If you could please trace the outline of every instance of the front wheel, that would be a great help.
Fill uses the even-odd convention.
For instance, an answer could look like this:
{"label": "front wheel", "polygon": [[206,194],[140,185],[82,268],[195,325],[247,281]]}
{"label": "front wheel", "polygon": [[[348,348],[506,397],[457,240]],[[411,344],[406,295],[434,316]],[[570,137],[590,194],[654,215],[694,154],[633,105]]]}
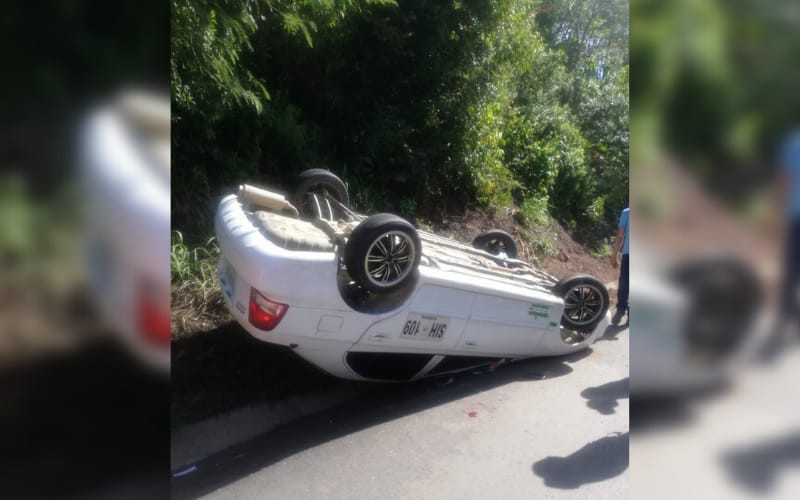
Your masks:
{"label": "front wheel", "polygon": [[608,311],[610,302],[608,292],[604,284],[595,277],[583,274],[575,274],[560,280],[554,287],[552,291],[564,299],[564,312],[562,316],[562,324],[565,328],[586,334],[591,333]]}
{"label": "front wheel", "polygon": [[385,294],[398,290],[411,281],[421,258],[421,243],[417,231],[409,222],[395,215],[383,213],[372,215],[355,227],[346,244],[344,258],[345,264],[350,275],[356,282],[371,292]]}
{"label": "front wheel", "polygon": [[515,259],[517,256],[517,246],[512,236],[506,232],[498,229],[494,229],[482,233],[475,237],[472,242],[473,247],[487,252],[494,255],[498,255],[504,253],[508,258]]}

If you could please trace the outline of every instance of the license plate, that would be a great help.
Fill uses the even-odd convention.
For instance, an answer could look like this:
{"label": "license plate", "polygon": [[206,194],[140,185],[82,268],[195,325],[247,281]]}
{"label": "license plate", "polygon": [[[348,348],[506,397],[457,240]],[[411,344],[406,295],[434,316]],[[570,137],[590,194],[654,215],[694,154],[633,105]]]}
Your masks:
{"label": "license plate", "polygon": [[224,293],[230,298],[234,297],[235,276],[235,272],[232,265],[226,261],[220,266],[220,270],[219,275],[221,287]]}
{"label": "license plate", "polygon": [[409,314],[401,332],[401,338],[430,341],[435,342],[441,342],[446,334],[447,329],[449,322],[449,318],[427,315],[413,314]]}

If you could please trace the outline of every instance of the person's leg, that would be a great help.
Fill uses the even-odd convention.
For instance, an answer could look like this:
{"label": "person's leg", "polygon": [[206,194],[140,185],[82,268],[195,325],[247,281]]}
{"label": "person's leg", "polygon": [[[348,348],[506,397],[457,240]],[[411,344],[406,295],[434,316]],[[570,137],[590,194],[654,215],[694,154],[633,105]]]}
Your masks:
{"label": "person's leg", "polygon": [[629,255],[623,255],[621,260],[620,273],[618,292],[618,303],[617,308],[627,312],[628,307],[629,291]]}
{"label": "person's leg", "polygon": [[629,255],[623,255],[621,260],[617,299],[617,308],[616,313],[612,319],[612,324],[618,324],[622,317],[627,311],[629,306],[628,302],[629,296]]}

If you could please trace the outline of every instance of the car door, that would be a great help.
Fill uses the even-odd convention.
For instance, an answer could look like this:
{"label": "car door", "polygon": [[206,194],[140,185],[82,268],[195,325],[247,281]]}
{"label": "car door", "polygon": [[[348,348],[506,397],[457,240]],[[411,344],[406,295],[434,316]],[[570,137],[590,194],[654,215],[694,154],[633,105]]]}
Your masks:
{"label": "car door", "polygon": [[457,349],[460,337],[469,319],[470,312],[476,293],[440,285],[428,283],[420,286],[405,308],[396,314],[375,323],[367,329],[353,349],[359,351],[413,352],[445,352]]}
{"label": "car door", "polygon": [[549,334],[558,334],[559,328],[558,323],[562,307],[557,298],[544,295],[540,296],[523,297],[511,295],[505,296],[489,294],[476,294],[469,319],[457,348],[465,353],[490,355],[527,356],[536,354],[536,348],[543,336]]}

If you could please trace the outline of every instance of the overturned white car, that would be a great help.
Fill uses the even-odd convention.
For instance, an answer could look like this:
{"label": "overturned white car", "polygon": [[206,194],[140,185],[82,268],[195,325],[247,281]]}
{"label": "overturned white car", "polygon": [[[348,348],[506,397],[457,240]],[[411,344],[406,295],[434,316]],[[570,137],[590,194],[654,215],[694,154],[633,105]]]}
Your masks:
{"label": "overturned white car", "polygon": [[408,221],[391,214],[362,215],[349,210],[345,184],[328,170],[314,169],[301,173],[299,185],[288,201],[282,194],[242,185],[238,194],[222,198],[214,221],[221,254],[218,272],[223,295],[234,318],[256,339],[290,347],[300,356],[333,375],[349,379],[401,381],[461,370],[496,360],[567,354],[587,347],[607,328],[609,295],[601,281],[588,275],[573,275],[560,281],[516,258],[514,239],[501,231],[490,231],[475,238],[472,246],[415,229]]}

